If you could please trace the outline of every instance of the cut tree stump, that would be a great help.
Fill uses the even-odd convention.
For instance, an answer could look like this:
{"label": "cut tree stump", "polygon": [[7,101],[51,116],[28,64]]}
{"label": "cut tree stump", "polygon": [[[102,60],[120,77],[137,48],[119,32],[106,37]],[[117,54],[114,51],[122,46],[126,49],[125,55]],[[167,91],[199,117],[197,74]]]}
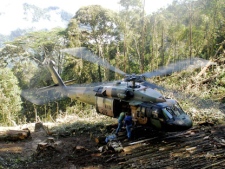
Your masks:
{"label": "cut tree stump", "polygon": [[63,143],[59,141],[56,141],[56,143],[53,137],[52,137],[48,137],[45,141],[38,143],[36,151],[37,151],[37,156],[43,155],[42,156],[48,155],[52,153],[57,152],[59,153],[60,152],[59,145]]}
{"label": "cut tree stump", "polygon": [[12,130],[0,131],[0,140],[3,141],[15,141],[24,140],[30,137],[31,133],[30,135],[30,130],[27,128],[20,130]]}
{"label": "cut tree stump", "polygon": [[37,122],[36,124],[35,122],[35,127],[34,131],[37,132],[42,131],[46,132],[47,135],[51,135],[51,133],[46,125],[45,127],[42,122]]}

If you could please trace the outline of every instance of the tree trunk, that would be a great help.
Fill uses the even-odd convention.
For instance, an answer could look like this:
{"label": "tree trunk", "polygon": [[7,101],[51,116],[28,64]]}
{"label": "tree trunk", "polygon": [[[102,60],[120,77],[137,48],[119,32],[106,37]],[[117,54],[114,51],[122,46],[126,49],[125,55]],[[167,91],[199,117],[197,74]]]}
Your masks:
{"label": "tree trunk", "polygon": [[192,57],[192,21],[193,17],[192,10],[192,2],[190,2],[189,17],[189,30],[190,28],[189,37],[189,56],[191,60]]}
{"label": "tree trunk", "polygon": [[161,57],[160,66],[164,66],[165,59],[164,56],[164,47],[165,49],[164,44],[164,26],[162,26],[162,33],[161,37],[162,35],[161,40],[161,46],[160,49],[161,47],[160,52]]}
{"label": "tree trunk", "polygon": [[145,34],[145,9],[144,11],[145,5],[145,0],[144,0],[143,4],[143,8],[142,21],[142,25],[141,40],[141,46],[140,50],[141,49],[140,53],[141,65],[141,73],[145,72],[144,71],[144,63],[145,57],[144,59],[144,54],[145,46],[144,48],[145,42],[144,44],[145,36],[144,38]]}
{"label": "tree trunk", "polygon": [[99,78],[99,82],[102,82],[101,69],[99,64],[98,67],[98,72]]}
{"label": "tree trunk", "polygon": [[[126,32],[124,32],[124,45],[123,43],[124,47],[124,72],[127,72],[126,68],[127,69],[126,65],[127,67],[126,63],[127,65],[127,59],[126,61],[127,55],[127,51],[126,38]],[[126,28],[125,27],[125,29],[126,29]]]}

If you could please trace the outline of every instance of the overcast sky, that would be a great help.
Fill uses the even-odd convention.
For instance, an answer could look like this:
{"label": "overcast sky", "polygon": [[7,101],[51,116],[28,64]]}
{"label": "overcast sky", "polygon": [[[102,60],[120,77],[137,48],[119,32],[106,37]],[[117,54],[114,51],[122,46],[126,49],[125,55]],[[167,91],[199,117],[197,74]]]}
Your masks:
{"label": "overcast sky", "polygon": [[[14,29],[19,28],[23,29],[29,26],[29,22],[25,22],[23,19],[23,11],[22,4],[25,3],[33,4],[39,7],[44,8],[51,6],[57,6],[70,13],[73,14],[81,7],[83,6],[92,5],[98,4],[106,8],[108,8],[118,12],[120,9],[118,2],[120,0],[65,0],[0,0],[0,24],[1,22],[0,30],[0,34],[9,34],[11,30],[16,30]],[[166,7],[167,5],[172,3],[173,0],[145,0],[145,10],[148,14],[149,13],[153,12],[162,7]],[[50,27],[54,27],[59,26],[63,24],[58,21],[56,21],[53,23],[46,22],[46,21],[42,23],[38,23],[32,26],[34,26],[40,28],[44,26]]]}

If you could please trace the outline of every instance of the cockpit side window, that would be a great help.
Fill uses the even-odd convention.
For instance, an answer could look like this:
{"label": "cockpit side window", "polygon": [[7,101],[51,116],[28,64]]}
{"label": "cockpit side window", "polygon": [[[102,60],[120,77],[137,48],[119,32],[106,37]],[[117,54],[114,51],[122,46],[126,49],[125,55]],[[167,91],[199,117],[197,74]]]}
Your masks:
{"label": "cockpit side window", "polygon": [[169,111],[168,112],[166,108],[164,108],[163,110],[162,108],[163,114],[166,120],[171,119],[173,118],[171,117],[173,117]]}
{"label": "cockpit side window", "polygon": [[152,118],[153,118],[157,119],[158,117],[158,109],[153,109],[152,112]]}
{"label": "cockpit side window", "polygon": [[151,117],[152,112],[152,108],[153,107],[149,108],[150,107],[146,108],[146,113],[147,117]]}
{"label": "cockpit side window", "polygon": [[142,118],[146,117],[146,111],[145,113],[146,109],[145,107],[141,107],[139,112],[138,113],[138,117],[142,117]]}
{"label": "cockpit side window", "polygon": [[153,108],[152,111],[152,118],[159,119],[163,119],[163,115],[161,109]]}
{"label": "cockpit side window", "polygon": [[144,107],[142,107],[141,112],[142,115],[145,116],[145,112],[146,108]]}

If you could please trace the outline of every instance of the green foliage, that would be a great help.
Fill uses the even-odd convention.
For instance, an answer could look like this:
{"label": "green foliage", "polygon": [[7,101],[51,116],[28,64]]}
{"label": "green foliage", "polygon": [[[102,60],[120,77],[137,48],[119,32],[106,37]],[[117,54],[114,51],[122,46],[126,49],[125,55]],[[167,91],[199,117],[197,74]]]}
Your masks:
{"label": "green foliage", "polygon": [[141,1],[139,0],[120,0],[119,2],[121,5],[122,6],[127,10],[131,7],[132,8],[133,7],[134,8],[138,8],[136,7],[140,8],[142,5],[141,6]]}
{"label": "green foliage", "polygon": [[73,48],[73,47],[77,47],[81,46],[80,37],[81,39],[80,35],[81,31],[79,30],[79,26],[76,19],[71,19],[66,30],[66,36],[68,40],[68,42],[67,46]]}
{"label": "green foliage", "polygon": [[[77,11],[75,16],[71,20],[69,24],[67,29],[68,47],[74,47],[85,46],[92,50],[96,54],[101,57],[109,61],[115,57],[111,52],[116,48],[116,44],[118,40],[118,30],[116,27],[116,20],[115,13],[98,5],[91,5],[93,6],[82,7]],[[78,83],[84,83],[91,82],[102,81],[102,73],[104,76],[104,80],[112,78],[106,74],[108,70],[105,70],[92,63],[91,63],[77,59],[68,56],[65,64],[65,68],[63,72],[63,75],[66,79],[70,78],[74,79],[75,78]]]}
{"label": "green foliage", "polygon": [[13,67],[12,70],[14,74],[18,79],[20,88],[24,89],[29,87],[30,86],[32,85],[30,84],[33,77],[33,76],[37,70],[37,68],[33,62],[28,60],[26,60],[24,61],[16,62]]}
{"label": "green foliage", "polygon": [[55,60],[59,59],[56,57],[58,56],[60,51],[59,50],[63,47],[61,46],[65,46],[64,40],[63,35],[64,37],[64,30],[60,28],[56,28],[49,31],[44,31],[34,32],[30,33],[27,37],[26,35],[23,40],[27,48],[32,50],[36,59],[38,59],[41,63],[46,57],[49,58],[54,58]]}
{"label": "green foliage", "polygon": [[[52,85],[50,74],[43,69],[37,70],[38,66],[47,58],[53,59],[56,63],[57,70],[64,80],[68,80],[75,79],[75,84],[88,83],[118,79],[122,79],[118,75],[95,64],[60,53],[60,49],[65,48],[81,47],[86,47],[102,58],[106,60],[112,65],[122,70],[127,73],[142,73],[142,71],[153,71],[159,67],[184,58],[196,56],[206,58],[212,58],[215,54],[219,44],[224,41],[225,37],[224,21],[225,15],[224,11],[225,5],[224,0],[174,1],[168,8],[162,9],[152,14],[146,15],[142,1],[138,0],[120,0],[121,9],[119,14],[98,5],[93,5],[80,8],[75,15],[70,21],[66,30],[58,28],[48,31],[40,31],[27,34],[16,39],[12,42],[8,42],[6,46],[0,50],[0,67],[10,67],[15,75],[19,80],[19,86],[23,88],[30,87],[40,87]],[[24,102],[24,107],[22,115],[27,115],[30,120],[34,120],[34,110],[37,110],[38,116],[43,117],[54,117],[59,111],[59,107],[64,111],[71,103],[70,99],[59,102],[51,103],[47,106],[40,106],[35,107],[31,104]],[[201,87],[208,90],[204,95],[205,98],[218,95],[222,98],[224,91],[224,86],[225,82],[223,73],[209,85],[204,84]],[[189,81],[191,76],[195,76],[196,73],[183,72],[179,75],[176,74],[169,79],[166,78],[166,84],[170,86],[179,86],[181,90],[190,88]],[[36,21],[46,14],[44,11],[25,5],[24,8],[30,8],[37,13]],[[199,85],[194,85],[193,90],[198,89]],[[216,85],[217,88],[210,89]],[[217,54],[221,56],[221,51]]]}
{"label": "green foliage", "polygon": [[81,23],[84,30],[82,33],[83,38],[83,42],[87,45],[93,44],[98,45],[103,45],[109,42],[110,42],[114,41],[115,37],[117,34],[115,24],[116,20],[115,19],[115,13],[113,13],[113,11],[100,7],[102,6],[97,5],[93,5],[91,6],[83,7],[78,10],[75,15],[74,20],[75,18],[80,25]]}
{"label": "green foliage", "polygon": [[79,59],[73,59],[73,62],[66,62],[62,73],[62,78],[65,80],[69,80],[74,79],[74,83],[77,84],[89,83],[96,82],[100,82],[96,79],[98,79],[97,74],[97,65],[94,64],[86,61],[83,61]]}
{"label": "green foliage", "polygon": [[5,69],[0,69],[0,124],[3,125],[12,125],[17,119],[19,111],[20,113],[21,107],[21,100],[20,95],[21,91],[19,87],[18,86],[18,82],[17,78],[13,75],[12,71],[7,68],[3,68]]}

